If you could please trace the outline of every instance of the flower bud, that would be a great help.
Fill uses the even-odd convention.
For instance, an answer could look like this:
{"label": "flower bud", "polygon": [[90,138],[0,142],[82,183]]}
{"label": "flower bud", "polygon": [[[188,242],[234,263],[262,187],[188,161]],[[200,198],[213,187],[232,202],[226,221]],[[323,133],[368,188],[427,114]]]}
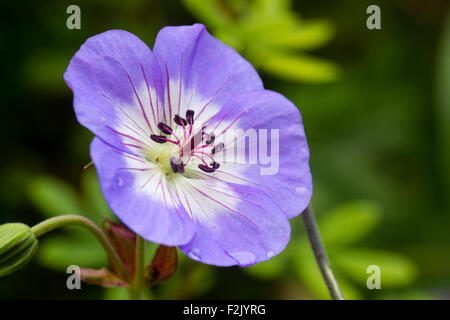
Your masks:
{"label": "flower bud", "polygon": [[5,276],[21,269],[27,264],[36,252],[38,245],[38,241],[35,236],[30,227],[21,223],[9,223],[0,225],[0,277]]}

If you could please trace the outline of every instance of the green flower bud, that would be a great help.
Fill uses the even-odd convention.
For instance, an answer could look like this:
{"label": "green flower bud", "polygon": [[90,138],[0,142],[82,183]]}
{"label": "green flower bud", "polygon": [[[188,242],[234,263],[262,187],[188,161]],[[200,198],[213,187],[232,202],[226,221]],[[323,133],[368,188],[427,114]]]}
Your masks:
{"label": "green flower bud", "polygon": [[0,225],[0,277],[2,277],[17,271],[25,266],[30,260],[36,252],[38,245],[38,241],[30,227],[21,223],[9,223]]}

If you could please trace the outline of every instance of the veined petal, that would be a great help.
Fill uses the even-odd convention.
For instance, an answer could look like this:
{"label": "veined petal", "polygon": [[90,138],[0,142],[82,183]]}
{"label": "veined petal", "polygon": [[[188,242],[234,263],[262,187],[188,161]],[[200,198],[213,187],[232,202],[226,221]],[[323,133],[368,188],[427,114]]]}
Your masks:
{"label": "veined petal", "polygon": [[141,40],[129,32],[118,30],[111,30],[90,38],[84,43],[72,59],[63,77],[74,93],[74,106],[78,121],[106,142],[122,150],[130,150],[129,145],[135,145],[144,146],[148,144],[149,136],[156,128],[158,121],[158,114],[162,114],[163,87],[160,71],[151,51]]}
{"label": "veined petal", "polygon": [[182,205],[177,195],[173,193],[173,188],[159,169],[153,166],[142,159],[120,151],[106,144],[98,138],[94,138],[91,147],[91,157],[97,169],[102,190],[108,204],[121,221],[132,230],[149,241],[171,246],[186,244],[193,236],[195,229],[194,223]]}
{"label": "veined petal", "polygon": [[312,193],[312,179],[309,166],[309,151],[300,113],[296,107],[287,99],[278,93],[267,90],[255,90],[238,95],[227,103],[208,124],[207,129],[215,132],[217,141],[223,140],[225,144],[225,149],[221,156],[221,165],[215,174],[218,178],[235,183],[251,186],[265,192],[270,199],[276,202],[287,218],[295,217],[303,211],[309,203]]}
{"label": "veined petal", "polygon": [[163,81],[165,85],[165,102],[168,121],[172,121],[174,115],[179,114],[184,116],[187,109],[195,110],[195,121],[204,121],[214,115],[230,98],[239,93],[250,90],[263,88],[262,81],[254,68],[233,49],[211,36],[201,23],[190,26],[164,27],[158,34],[153,50],[156,58],[161,69]]}
{"label": "veined petal", "polygon": [[190,181],[188,189],[190,194],[189,202],[195,207],[195,202],[202,204],[203,208],[193,210],[197,225],[197,231],[191,242],[179,248],[193,259],[204,263],[222,266],[228,266],[235,265],[246,266],[272,258],[284,249],[290,238],[290,226],[288,220],[274,202],[267,198],[263,193],[252,187],[227,183],[227,188],[223,187],[224,183],[216,180],[209,180],[200,182]]}

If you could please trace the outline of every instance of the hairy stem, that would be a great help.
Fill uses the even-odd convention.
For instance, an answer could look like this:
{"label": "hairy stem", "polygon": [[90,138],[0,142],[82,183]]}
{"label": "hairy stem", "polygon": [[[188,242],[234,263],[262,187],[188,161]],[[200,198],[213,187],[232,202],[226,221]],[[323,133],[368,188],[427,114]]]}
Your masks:
{"label": "hairy stem", "polygon": [[312,210],[309,205],[302,214],[303,219],[311,246],[323,277],[331,296],[335,300],[344,300],[344,297],[334,275],[329,261],[322,242],[320,236],[315,218]]}
{"label": "hairy stem", "polygon": [[84,217],[76,215],[64,215],[51,218],[46,220],[30,228],[37,238],[55,229],[63,226],[72,225],[76,225],[84,227],[92,233],[100,243],[106,252],[111,263],[119,272],[127,277],[128,273],[123,263],[119,257],[116,251],[105,234],[102,229],[98,227],[95,223],[88,219]]}

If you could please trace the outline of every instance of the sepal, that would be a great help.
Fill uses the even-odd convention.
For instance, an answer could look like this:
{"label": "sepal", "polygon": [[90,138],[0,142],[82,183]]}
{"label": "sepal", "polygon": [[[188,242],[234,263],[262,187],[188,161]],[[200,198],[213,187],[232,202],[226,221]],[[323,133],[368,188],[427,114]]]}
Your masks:
{"label": "sepal", "polygon": [[[125,226],[119,223],[114,222],[106,218],[102,227],[106,235],[115,249],[123,263],[128,273],[128,278],[133,278],[135,273],[136,253],[136,235],[129,229]],[[127,275],[121,274],[119,270],[114,270],[121,278],[127,278]]]}
{"label": "sepal", "polygon": [[[81,268],[81,280],[87,283],[107,287],[128,287],[132,286],[136,271],[136,235],[124,225],[106,219],[102,228],[118,255],[127,270],[127,274],[122,274],[110,263],[112,271],[105,268],[97,269],[93,269]],[[144,277],[146,286],[151,286],[162,282],[170,278],[175,272],[177,268],[177,248],[160,245],[157,249],[149,266],[146,268]]]}
{"label": "sepal", "polygon": [[177,255],[177,251],[176,247],[171,247],[160,245],[156,251],[152,261],[146,271],[145,277],[147,285],[151,286],[165,281],[171,277],[176,272],[178,260]]}

